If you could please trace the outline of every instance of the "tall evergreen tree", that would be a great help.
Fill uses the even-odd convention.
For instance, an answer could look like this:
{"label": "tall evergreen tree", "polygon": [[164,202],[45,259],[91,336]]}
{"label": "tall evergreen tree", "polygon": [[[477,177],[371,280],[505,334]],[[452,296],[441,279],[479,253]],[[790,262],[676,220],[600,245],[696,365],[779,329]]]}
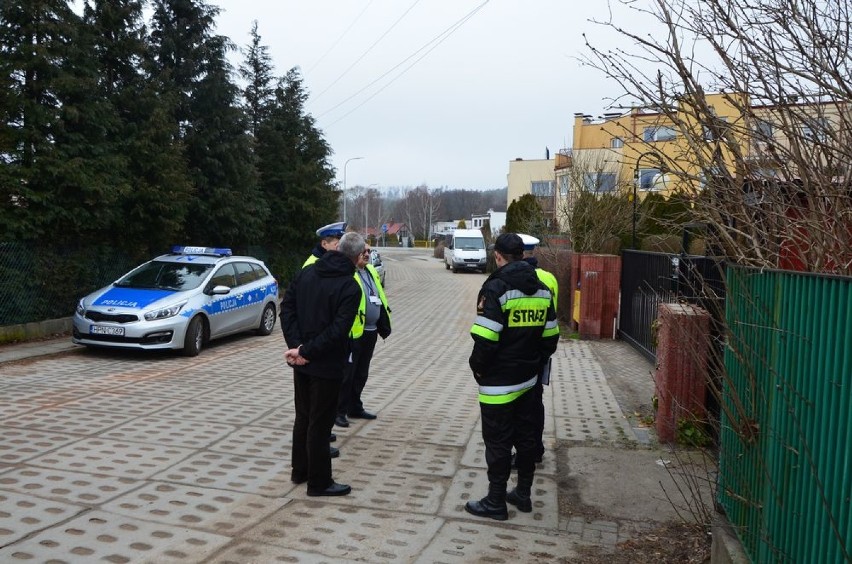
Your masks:
{"label": "tall evergreen tree", "polygon": [[[75,37],[79,29],[79,19],[69,8],[65,0],[43,0],[0,3],[0,121],[0,222],[3,239],[43,239],[49,236],[52,229],[79,209],[74,202],[57,201],[54,190],[56,181],[70,176],[79,178],[83,168],[78,161],[62,162],[57,156],[57,135],[61,136],[60,125],[63,103],[59,89],[64,81],[68,90],[73,79],[68,72],[69,52],[75,48]],[[71,204],[73,209],[62,209],[63,205]]]}
{"label": "tall evergreen tree", "polygon": [[186,235],[197,244],[227,245],[239,248],[257,241],[262,237],[266,209],[258,190],[249,138],[246,133],[245,117],[238,105],[239,90],[232,80],[233,70],[227,60],[227,52],[232,46],[226,37],[213,35],[214,19],[219,10],[199,0],[156,0],[152,23],[154,66],[169,93],[178,98],[174,119],[180,127],[179,133],[195,194],[191,203],[186,225]]}
{"label": "tall evergreen tree", "polygon": [[92,0],[84,9],[84,22],[93,35],[95,59],[98,66],[98,92],[112,107],[119,119],[115,134],[114,148],[122,157],[121,171],[128,185],[117,207],[120,223],[112,232],[121,234],[113,241],[135,255],[146,256],[162,250],[182,237],[183,226],[192,194],[192,186],[188,179],[177,125],[173,119],[176,96],[167,94],[156,77],[149,77],[153,65],[149,53],[140,0]]}
{"label": "tall evergreen tree", "polygon": [[261,44],[261,37],[258,32],[258,23],[254,20],[251,32],[252,43],[244,50],[245,60],[239,67],[240,76],[247,84],[243,92],[245,103],[245,110],[248,118],[251,135],[256,136],[260,125],[268,115],[269,109],[275,99],[275,78],[273,74],[274,69],[268,46]]}
{"label": "tall evergreen tree", "polygon": [[[293,68],[279,82],[275,91],[275,104],[270,108],[269,117],[258,128],[256,148],[261,186],[269,206],[271,219],[266,231],[266,242],[275,257],[271,262],[279,275],[285,276],[294,265],[288,262],[303,258],[314,241],[316,226],[335,220],[338,207],[338,193],[333,182],[335,172],[329,162],[331,149],[317,128],[313,117],[305,113],[304,106],[308,96],[304,89],[299,71]],[[289,253],[296,249],[295,256]]]}

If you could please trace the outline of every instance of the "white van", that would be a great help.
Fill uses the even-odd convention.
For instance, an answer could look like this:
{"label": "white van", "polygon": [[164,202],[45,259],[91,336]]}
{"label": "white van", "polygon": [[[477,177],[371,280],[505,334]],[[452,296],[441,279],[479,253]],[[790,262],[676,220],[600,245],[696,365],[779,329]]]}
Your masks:
{"label": "white van", "polygon": [[444,251],[445,268],[454,272],[462,270],[478,270],[484,273],[486,269],[486,251],[484,239],[481,231],[477,229],[456,229]]}

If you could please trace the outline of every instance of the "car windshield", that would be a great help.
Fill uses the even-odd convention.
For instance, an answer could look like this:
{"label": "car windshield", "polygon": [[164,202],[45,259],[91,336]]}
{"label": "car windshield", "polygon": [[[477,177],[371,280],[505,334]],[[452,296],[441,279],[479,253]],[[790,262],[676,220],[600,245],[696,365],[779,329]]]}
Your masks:
{"label": "car windshield", "polygon": [[482,238],[468,237],[458,237],[455,241],[455,248],[462,250],[473,250],[484,249],[484,241]]}
{"label": "car windshield", "polygon": [[115,285],[122,287],[157,289],[165,289],[179,291],[194,289],[200,285],[214,266],[210,264],[195,264],[158,261],[152,261],[137,268],[119,280]]}

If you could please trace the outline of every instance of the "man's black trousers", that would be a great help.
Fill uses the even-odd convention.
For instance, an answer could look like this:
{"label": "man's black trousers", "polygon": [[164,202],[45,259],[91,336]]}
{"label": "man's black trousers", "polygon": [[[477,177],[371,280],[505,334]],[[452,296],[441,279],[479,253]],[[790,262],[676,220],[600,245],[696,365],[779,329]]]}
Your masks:
{"label": "man's black trousers", "polygon": [[335,418],[341,380],[322,378],[308,375],[294,367],[294,395],[296,415],[293,428],[292,463],[292,480],[297,481],[307,480],[309,489],[324,490],[333,483],[329,443],[329,438]]}
{"label": "man's black trousers", "polygon": [[480,403],[482,422],[483,439],[486,447],[485,457],[488,468],[489,483],[504,484],[508,481],[511,471],[511,455],[513,445],[517,453],[517,465],[519,473],[534,473],[538,429],[537,422],[538,412],[534,403],[539,400],[531,388],[513,401],[505,404],[490,404]]}

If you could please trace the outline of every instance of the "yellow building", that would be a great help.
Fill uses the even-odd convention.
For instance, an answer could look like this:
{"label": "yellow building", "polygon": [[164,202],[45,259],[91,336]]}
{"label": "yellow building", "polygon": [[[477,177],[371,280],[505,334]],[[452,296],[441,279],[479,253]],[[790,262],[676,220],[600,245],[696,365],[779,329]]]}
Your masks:
{"label": "yellow building", "polygon": [[558,207],[557,201],[558,195],[556,188],[556,178],[554,170],[555,159],[545,159],[527,160],[519,158],[509,162],[509,172],[507,176],[507,184],[508,188],[507,201],[508,205],[526,194],[533,194],[536,198],[544,213],[546,220],[551,224],[556,221],[556,211]]}

